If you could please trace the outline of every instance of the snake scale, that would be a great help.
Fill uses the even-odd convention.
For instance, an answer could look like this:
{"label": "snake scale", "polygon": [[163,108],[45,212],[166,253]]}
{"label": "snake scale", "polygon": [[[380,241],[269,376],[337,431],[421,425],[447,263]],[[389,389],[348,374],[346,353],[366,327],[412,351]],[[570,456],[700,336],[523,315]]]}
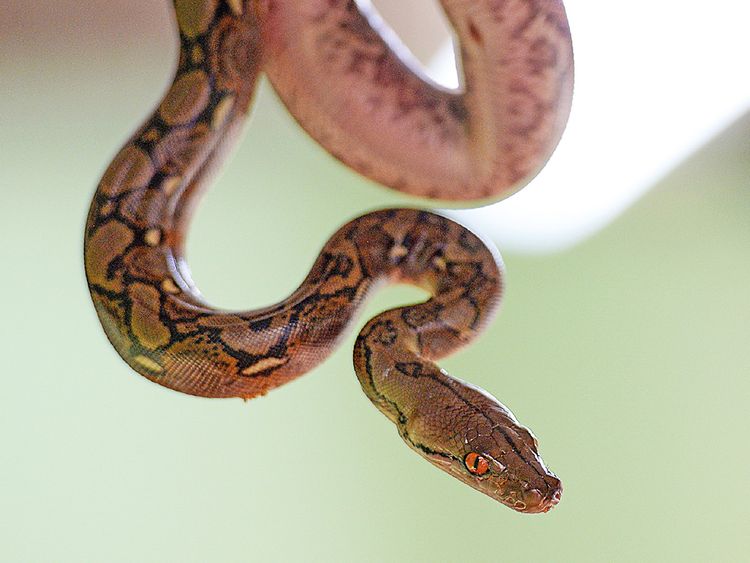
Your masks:
{"label": "snake scale", "polygon": [[546,512],[558,502],[563,487],[539,457],[536,439],[504,406],[484,391],[450,376],[433,362],[467,344],[483,329],[496,311],[504,285],[500,256],[468,229],[438,214],[414,209],[388,209],[368,213],[345,224],[329,239],[298,289],[278,304],[248,312],[229,312],[210,307],[199,294],[182,255],[192,209],[240,131],[249,110],[259,75],[264,73],[302,127],[336,157],[359,172],[390,187],[418,196],[457,201],[505,197],[520,188],[543,166],[559,140],[569,114],[573,73],[571,41],[563,5],[557,0],[441,0],[459,41],[464,85],[460,91],[446,90],[425,78],[408,53],[365,2],[325,0],[173,0],[181,46],[175,79],[157,108],[116,155],[95,191],[85,228],[84,257],[87,280],[98,317],[113,347],[134,370],[155,382],[175,390],[204,397],[256,397],[299,376],[323,361],[339,343],[369,292],[384,282],[408,282],[429,291],[427,302],[386,311],[369,321],[356,339],[353,364],[365,394],[396,425],[404,441],[427,460],[466,483],[520,512]]}

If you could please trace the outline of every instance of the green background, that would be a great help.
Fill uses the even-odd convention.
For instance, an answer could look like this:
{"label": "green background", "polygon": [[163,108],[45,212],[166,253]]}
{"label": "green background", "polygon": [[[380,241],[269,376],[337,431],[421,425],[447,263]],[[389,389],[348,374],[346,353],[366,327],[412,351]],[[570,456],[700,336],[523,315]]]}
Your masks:
{"label": "green background", "polygon": [[[564,481],[562,504],[546,516],[516,514],[427,465],[403,445],[395,430],[363,396],[351,367],[352,334],[333,357],[314,372],[256,401],[206,400],[173,393],[136,376],[116,355],[101,332],[86,290],[81,257],[83,220],[96,182],[119,145],[154,104],[166,84],[174,54],[171,35],[163,32],[167,4],[82,3],[53,2],[45,19],[36,3],[0,4],[0,284],[3,306],[0,327],[0,561],[739,561],[747,558],[750,486],[748,441],[750,273],[750,114],[678,168],[602,233],[566,252],[534,257],[503,253],[509,273],[503,312],[479,341],[442,365],[498,396],[537,434],[545,460]],[[282,299],[302,279],[324,239],[343,221],[372,208],[412,202],[360,178],[330,158],[299,130],[264,84],[245,140],[195,217],[188,248],[193,275],[209,299],[219,306],[249,308]],[[376,311],[422,296],[411,288],[389,288],[371,300],[359,326]]]}

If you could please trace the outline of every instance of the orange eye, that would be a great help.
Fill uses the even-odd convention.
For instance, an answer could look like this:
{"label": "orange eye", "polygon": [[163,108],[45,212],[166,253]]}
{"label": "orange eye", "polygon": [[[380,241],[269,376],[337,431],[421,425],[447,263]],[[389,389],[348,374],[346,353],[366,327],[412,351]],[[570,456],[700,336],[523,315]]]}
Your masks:
{"label": "orange eye", "polygon": [[489,463],[487,459],[474,452],[470,452],[465,456],[464,461],[466,467],[470,473],[477,475],[484,475],[489,469]]}

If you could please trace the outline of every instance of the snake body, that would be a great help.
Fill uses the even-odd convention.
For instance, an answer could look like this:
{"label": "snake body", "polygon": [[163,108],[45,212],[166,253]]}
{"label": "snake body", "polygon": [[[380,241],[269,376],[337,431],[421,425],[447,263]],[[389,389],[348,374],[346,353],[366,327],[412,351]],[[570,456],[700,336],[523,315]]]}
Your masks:
{"label": "snake body", "polygon": [[570,109],[573,73],[570,37],[562,2],[554,0],[440,0],[459,41],[464,86],[460,93],[433,84],[365,2],[338,0],[303,0],[294,2],[267,0],[261,3],[263,43],[266,56],[264,69],[277,92],[301,125],[328,151],[359,172],[397,190],[419,196],[445,200],[473,200],[506,197],[527,183],[542,167],[559,141]]}
{"label": "snake body", "polygon": [[471,199],[507,195],[539,169],[557,142],[566,118],[570,97],[572,60],[564,13],[556,1],[442,2],[461,40],[466,85],[463,93],[447,92],[425,80],[401,58],[372,26],[374,16],[351,1],[174,0],[182,47],[174,81],[156,110],[116,155],[98,186],[87,218],[84,241],[85,269],[93,302],[108,339],[126,362],[138,373],[173,390],[206,397],[256,397],[305,373],[328,357],[350,325],[370,290],[386,281],[408,282],[426,289],[431,297],[423,303],[387,311],[368,322],[355,342],[354,367],[366,396],[397,426],[404,441],[429,461],[477,489],[521,512],[547,512],[560,499],[561,483],[542,463],[535,439],[502,404],[482,390],[448,375],[433,362],[472,340],[494,315],[503,289],[501,258],[468,229],[440,215],[413,209],[389,209],[368,213],[345,224],[328,240],[299,289],[278,304],[247,312],[226,312],[207,305],[191,278],[182,254],[190,213],[245,121],[260,71],[267,72],[275,88],[303,127],[335,155],[364,174],[412,194],[450,199]]}

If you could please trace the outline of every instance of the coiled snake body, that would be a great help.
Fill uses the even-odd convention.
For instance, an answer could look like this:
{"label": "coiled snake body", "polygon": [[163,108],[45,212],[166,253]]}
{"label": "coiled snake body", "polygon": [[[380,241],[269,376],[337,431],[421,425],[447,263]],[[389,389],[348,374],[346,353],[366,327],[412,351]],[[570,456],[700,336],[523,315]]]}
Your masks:
{"label": "coiled snake body", "polygon": [[386,312],[369,321],[355,341],[354,367],[367,397],[395,423],[407,444],[435,465],[512,508],[526,512],[546,512],[560,500],[561,484],[540,459],[535,439],[503,405],[483,391],[448,375],[432,362],[469,342],[487,323],[498,305],[503,284],[500,257],[467,229],[440,215],[412,209],[388,209],[363,215],[340,228],[325,245],[305,280],[293,294],[274,306],[247,312],[224,312],[206,304],[191,279],[181,252],[191,210],[247,116],[259,72],[265,71],[284,102],[305,129],[334,155],[366,176],[412,194],[454,201],[506,196],[520,187],[542,166],[557,143],[568,115],[572,84],[572,53],[562,4],[553,0],[482,1],[444,0],[442,4],[460,40],[465,86],[462,92],[446,91],[423,78],[393,40],[385,42],[375,15],[349,0],[174,0],[182,49],[174,82],[154,113],[119,152],[96,189],[85,230],[85,269],[94,305],[109,340],[130,367],[151,380],[178,391],[208,397],[255,397],[312,369],[333,350],[371,288],[381,281],[405,281],[425,288],[432,296],[427,302]]}

